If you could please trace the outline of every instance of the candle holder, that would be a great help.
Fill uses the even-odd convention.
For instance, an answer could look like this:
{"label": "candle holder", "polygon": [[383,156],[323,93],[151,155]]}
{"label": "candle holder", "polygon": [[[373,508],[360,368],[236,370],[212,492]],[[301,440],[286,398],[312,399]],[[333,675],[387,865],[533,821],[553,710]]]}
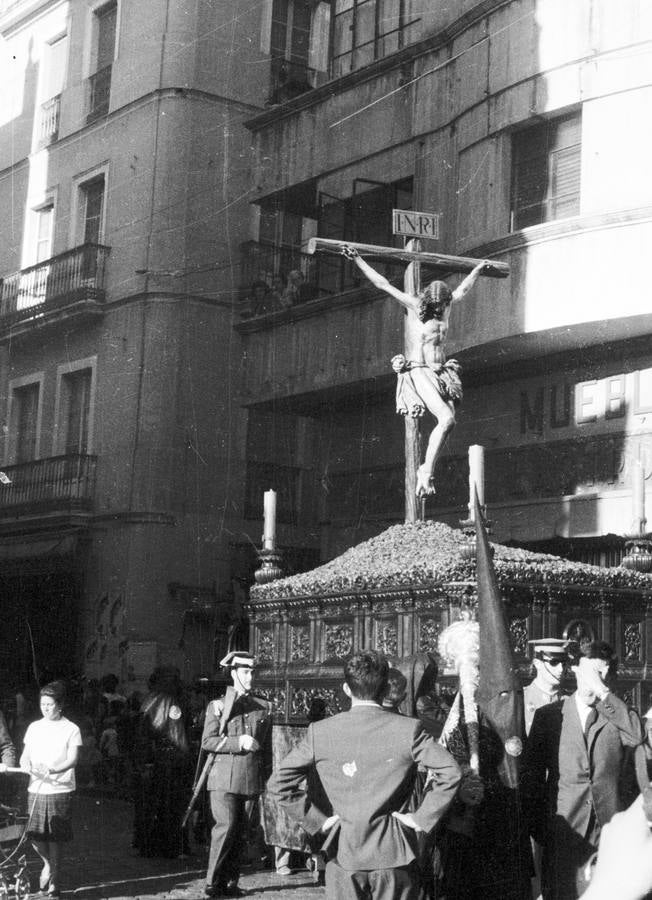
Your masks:
{"label": "candle holder", "polygon": [[[475,560],[477,543],[476,534],[476,527],[474,519],[468,518],[459,522],[462,532],[466,538],[465,543],[460,546],[460,554],[464,559]],[[481,509],[482,520],[487,534],[491,534],[491,529],[492,521],[485,518],[485,514],[486,506]],[[494,548],[490,546],[490,554],[493,559]]]}
{"label": "candle holder", "polygon": [[625,554],[621,562],[621,566],[631,570],[643,573],[648,573],[652,572],[652,542],[646,534],[625,536]]}
{"label": "candle holder", "polygon": [[281,564],[283,556],[282,552],[276,549],[267,549],[263,548],[258,551],[258,557],[261,565],[254,574],[254,578],[257,584],[266,584],[283,576],[284,573]]}

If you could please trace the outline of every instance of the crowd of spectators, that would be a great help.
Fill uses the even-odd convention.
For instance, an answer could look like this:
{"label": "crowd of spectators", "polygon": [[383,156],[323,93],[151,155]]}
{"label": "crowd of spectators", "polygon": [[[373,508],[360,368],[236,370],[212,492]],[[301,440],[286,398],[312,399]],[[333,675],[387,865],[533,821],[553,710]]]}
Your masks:
{"label": "crowd of spectators", "polygon": [[[110,673],[99,679],[72,679],[67,682],[68,690],[66,716],[80,728],[83,743],[80,750],[76,771],[78,790],[134,800],[138,771],[144,750],[139,734],[143,717],[141,708],[148,692],[136,690],[129,691],[122,687],[116,675]],[[9,697],[3,699],[3,709],[9,730],[19,756],[22,750],[24,734],[29,724],[40,717],[37,687],[29,685],[22,687]],[[184,727],[187,732],[189,758],[197,759],[207,697],[201,684],[187,685],[180,682],[179,705],[183,712]]]}
{"label": "crowd of spectators", "polygon": [[277,273],[269,280],[262,272],[252,283],[243,310],[243,317],[253,317],[260,316],[286,309],[309,301],[317,297],[317,290],[306,278],[303,272],[299,269],[293,269],[285,276]]}

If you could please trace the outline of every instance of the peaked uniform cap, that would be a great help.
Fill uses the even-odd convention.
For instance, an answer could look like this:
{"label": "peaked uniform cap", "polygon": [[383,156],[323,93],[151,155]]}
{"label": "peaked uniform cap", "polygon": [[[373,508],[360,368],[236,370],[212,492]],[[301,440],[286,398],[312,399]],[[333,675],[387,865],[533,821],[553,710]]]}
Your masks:
{"label": "peaked uniform cap", "polygon": [[255,666],[255,657],[247,651],[231,651],[220,661],[220,665],[225,668],[249,667],[252,668]]}
{"label": "peaked uniform cap", "polygon": [[532,646],[535,657],[540,658],[547,656],[562,659],[568,659],[568,641],[563,639],[547,638],[531,640],[527,642]]}

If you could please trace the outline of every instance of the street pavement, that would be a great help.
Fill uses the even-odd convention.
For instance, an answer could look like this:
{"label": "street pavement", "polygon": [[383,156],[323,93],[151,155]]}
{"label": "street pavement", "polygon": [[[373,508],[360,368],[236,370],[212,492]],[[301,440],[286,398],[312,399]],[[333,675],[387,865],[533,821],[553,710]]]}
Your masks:
{"label": "street pavement", "polygon": [[[131,846],[133,809],[129,802],[117,799],[77,795],[74,817],[74,841],[65,848],[61,879],[63,897],[79,900],[98,900],[102,898],[142,900],[200,900],[203,896],[207,848],[198,848],[194,856],[186,860],[172,860],[141,858]],[[304,869],[287,876],[279,876],[272,870],[245,870],[239,882],[248,900],[323,900],[325,890],[313,883],[310,874]],[[32,885],[37,889],[40,864],[31,847],[28,854],[28,869]],[[30,896],[44,896],[37,893]]]}

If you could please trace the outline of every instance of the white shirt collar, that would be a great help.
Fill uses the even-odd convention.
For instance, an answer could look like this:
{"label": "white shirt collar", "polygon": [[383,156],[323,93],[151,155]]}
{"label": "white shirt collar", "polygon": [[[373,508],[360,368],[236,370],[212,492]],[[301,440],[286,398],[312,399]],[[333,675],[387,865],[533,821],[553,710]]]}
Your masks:
{"label": "white shirt collar", "polygon": [[584,730],[586,722],[592,707],[587,704],[580,698],[579,693],[575,692],[575,701],[582,728]]}

